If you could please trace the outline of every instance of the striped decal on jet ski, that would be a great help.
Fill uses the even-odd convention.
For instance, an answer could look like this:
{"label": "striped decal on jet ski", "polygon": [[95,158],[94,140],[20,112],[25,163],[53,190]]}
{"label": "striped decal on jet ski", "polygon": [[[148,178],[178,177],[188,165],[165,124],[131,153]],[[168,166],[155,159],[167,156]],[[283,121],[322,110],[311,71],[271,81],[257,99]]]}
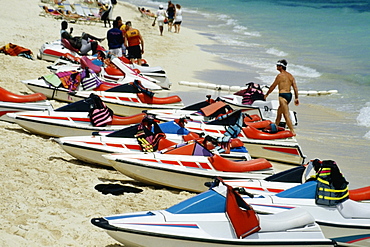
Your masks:
{"label": "striped decal on jet ski", "polygon": [[108,96],[99,96],[104,99],[105,98],[110,99],[114,99],[123,101],[127,101],[131,102],[140,103],[140,101],[136,98],[124,97]]}
{"label": "striped decal on jet ski", "polygon": [[199,228],[197,224],[179,224],[161,223],[162,224],[154,223],[125,223],[123,224],[132,225],[138,225],[149,226],[166,227],[170,227],[187,228],[193,228],[197,229]]}
{"label": "striped decal on jet ski", "polygon": [[296,148],[289,148],[273,147],[264,147],[262,148],[270,151],[274,151],[276,152],[290,154],[295,155],[299,155],[299,154]]}
{"label": "striped decal on jet ski", "polygon": [[187,167],[205,169],[210,170],[214,169],[207,163],[201,162],[180,161],[165,160],[147,159],[139,159],[139,160],[151,162],[158,163],[166,164],[183,166]]}
{"label": "striped decal on jet ski", "polygon": [[[252,206],[256,206],[265,207],[275,208],[282,209],[293,209],[296,207],[288,206],[281,206],[277,205],[261,204],[255,204],[247,202]],[[245,197],[248,198],[250,197]]]}
{"label": "striped decal on jet ski", "polygon": [[284,191],[283,189],[266,188],[256,187],[250,187],[240,186],[242,187],[249,190],[265,191],[269,192],[278,193]]}
{"label": "striped decal on jet ski", "polygon": [[75,143],[82,143],[90,145],[94,145],[107,146],[111,147],[124,148],[134,150],[141,150],[141,149],[140,145],[135,144],[131,144],[113,143],[107,143],[97,142],[79,141],[75,141]]}
{"label": "striped decal on jet ski", "polygon": [[227,131],[222,130],[208,129],[204,129],[204,130],[200,128],[189,127],[185,127],[190,130],[201,131],[211,132],[214,133],[223,134]]}
{"label": "striped decal on jet ski", "polygon": [[32,115],[21,115],[21,117],[27,117],[36,118],[51,119],[60,120],[69,121],[73,120],[71,121],[89,122],[90,122],[90,119],[88,118],[81,118],[75,117],[73,118],[69,117],[65,117],[59,116],[61,117],[53,116],[48,116]]}
{"label": "striped decal on jet ski", "polygon": [[343,237],[334,238],[332,239],[338,242],[342,242],[347,243],[349,244],[354,243],[368,239],[370,239],[370,234],[364,234],[360,235],[356,235]]}

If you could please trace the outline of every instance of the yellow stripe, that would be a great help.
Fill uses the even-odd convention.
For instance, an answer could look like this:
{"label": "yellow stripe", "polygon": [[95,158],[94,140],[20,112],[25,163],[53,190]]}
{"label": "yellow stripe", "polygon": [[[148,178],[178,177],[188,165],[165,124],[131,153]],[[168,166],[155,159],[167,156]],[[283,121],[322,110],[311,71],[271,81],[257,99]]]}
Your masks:
{"label": "yellow stripe", "polygon": [[329,185],[329,182],[324,180],[319,177],[317,179],[318,181],[327,185]]}
{"label": "yellow stripe", "polygon": [[339,200],[343,199],[349,195],[349,192],[347,192],[344,196],[340,197],[330,197],[319,195],[320,200],[321,199],[332,200]]}
{"label": "yellow stripe", "polygon": [[346,189],[338,190],[326,188],[321,188],[320,186],[319,190],[327,192],[336,192],[334,193],[344,192],[349,189],[347,188],[349,187],[344,188]]}
{"label": "yellow stripe", "polygon": [[326,176],[330,175],[330,172],[326,172],[328,173],[320,173],[319,176]]}

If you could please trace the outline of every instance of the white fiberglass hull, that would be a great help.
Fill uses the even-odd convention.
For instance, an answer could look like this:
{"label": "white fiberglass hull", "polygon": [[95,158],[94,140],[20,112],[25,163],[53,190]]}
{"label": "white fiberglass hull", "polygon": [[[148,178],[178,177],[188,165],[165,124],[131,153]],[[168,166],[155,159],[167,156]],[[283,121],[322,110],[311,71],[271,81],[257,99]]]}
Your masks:
{"label": "white fiberglass hull", "polygon": [[[277,110],[279,105],[278,100],[273,100],[267,101],[257,100],[251,105],[243,105],[242,102],[242,96],[234,95],[228,95],[220,97],[223,101],[229,104],[235,109],[243,109],[243,108],[248,106],[257,107],[261,109],[261,111],[263,119],[267,119],[273,121],[275,121],[277,114]],[[296,112],[290,110],[289,112],[291,121],[294,126],[298,125],[298,121],[297,117]],[[286,120],[282,116],[282,122],[284,122],[283,120]]]}
{"label": "white fiberglass hull", "polygon": [[[202,192],[206,190],[205,182],[211,181],[216,177],[221,177],[227,179],[247,179],[251,178],[258,179],[262,179],[273,174],[273,171],[268,169],[248,172],[225,172],[203,168],[208,161],[208,157],[198,156],[173,155],[167,154],[162,155],[154,153],[142,153],[138,154],[116,154],[104,155],[111,163],[114,168],[125,175],[134,179],[145,183],[169,187],[196,192]],[[182,166],[174,164],[174,161],[185,160],[185,163],[195,163],[191,166]],[[168,164],[160,163],[160,162],[164,160]]]}
{"label": "white fiberglass hull", "polygon": [[[317,247],[330,246],[334,246],[332,242],[319,239],[315,240],[314,238],[305,240],[267,240],[263,239],[247,240],[207,238],[173,235],[148,232],[128,229],[124,229],[120,231],[106,231],[110,236],[118,241],[128,247],[156,247],[160,246],[173,247],[216,247],[239,246],[272,247],[282,247],[291,246],[300,247],[313,246]],[[270,235],[271,238],[275,237]]]}
{"label": "white fiberglass hull", "polygon": [[345,244],[351,244],[354,246],[370,246],[370,204],[362,202],[356,202],[349,199],[339,205],[331,207],[316,204],[314,199],[290,198],[286,198],[273,195],[268,196],[266,195],[262,197],[256,197],[252,199],[246,196],[242,198],[258,212],[269,213],[278,213],[296,208],[302,208],[309,212],[320,226],[325,236],[326,237]]}
{"label": "white fiberglass hull", "polygon": [[[114,113],[118,115],[127,116],[134,115],[140,113],[145,110],[162,109],[171,109],[184,107],[182,102],[170,104],[149,104],[137,102],[128,99],[131,99],[136,98],[135,94],[129,93],[110,93],[103,91],[78,91],[75,93],[70,93],[67,89],[61,88],[56,89],[47,85],[43,80],[28,80],[26,81],[21,81],[31,90],[35,92],[39,92],[44,94],[48,98],[71,103],[85,99],[89,97],[91,93],[93,93],[101,97],[108,107],[112,109]],[[120,101],[119,97],[123,98],[127,98],[127,101],[121,100]]]}
{"label": "white fiberglass hull", "polygon": [[108,125],[105,127],[96,127],[91,124],[87,112],[69,112],[47,111],[29,111],[31,112],[8,113],[7,116],[15,123],[32,133],[40,135],[56,137],[71,136],[91,135],[92,132],[105,131],[113,131],[128,127],[128,125]]}
{"label": "white fiberglass hull", "polygon": [[13,122],[13,118],[8,117],[6,113],[11,113],[23,111],[36,111],[53,110],[53,107],[50,102],[46,101],[42,102],[19,103],[7,102],[1,102],[0,100],[0,120],[4,121]]}
{"label": "white fiberglass hull", "polygon": [[[294,137],[290,138],[282,139],[265,140],[259,139],[251,139],[246,137],[242,130],[238,137],[243,143],[252,157],[259,158],[265,158],[269,160],[277,161],[285,163],[289,163],[299,165],[303,164],[305,157],[302,151],[300,146]],[[187,129],[198,133],[204,133],[207,135],[219,137],[224,135],[226,131],[224,126],[218,125],[210,125],[202,123],[192,122],[188,122],[186,126]]]}
{"label": "white fiberglass hull", "polygon": [[[335,242],[325,238],[322,233],[320,228],[308,212],[298,209],[275,215],[258,215],[258,229],[252,226],[254,230],[242,235],[235,233],[245,226],[249,229],[251,217],[255,217],[255,212],[249,207],[249,217],[243,217],[241,211],[245,211],[237,201],[238,196],[233,196],[229,189],[226,194],[222,187],[215,187],[205,192],[188,199],[165,210],[159,210],[115,215],[91,219],[92,224],[107,231],[110,236],[126,246],[143,246],[147,247],[168,246],[172,247],[183,246],[200,246],[204,247],[227,246],[334,246]],[[242,219],[245,224],[239,224]]]}

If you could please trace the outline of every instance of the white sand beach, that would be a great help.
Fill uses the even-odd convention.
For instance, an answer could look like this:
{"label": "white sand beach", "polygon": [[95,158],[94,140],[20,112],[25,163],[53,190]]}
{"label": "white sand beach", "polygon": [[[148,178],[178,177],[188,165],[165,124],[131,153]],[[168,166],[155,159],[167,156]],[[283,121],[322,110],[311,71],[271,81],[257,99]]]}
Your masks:
{"label": "white sand beach", "polygon": [[[140,184],[116,171],[80,162],[67,154],[55,143],[50,140],[27,132],[17,125],[4,122],[0,122],[1,147],[0,152],[2,163],[1,175],[2,179],[0,197],[2,202],[0,208],[1,215],[0,246],[121,246],[104,232],[90,223],[91,218],[120,213],[166,208],[193,195],[188,192],[156,188]],[[140,29],[145,42],[145,51],[144,58],[153,66],[160,66],[164,68],[173,84],[173,90],[188,90],[184,87],[179,88],[176,82],[180,80],[194,81],[193,73],[204,68],[216,68],[223,65],[214,62],[216,58],[212,55],[201,51],[196,44],[210,42],[208,39],[187,28],[182,28],[181,34],[167,33],[161,37],[157,26],[151,27],[152,19],[142,18],[136,6],[119,2],[114,11],[114,17],[120,15],[124,21],[132,21],[134,27]],[[0,47],[12,43],[31,49],[35,58],[38,50],[44,42],[58,40],[61,20],[39,16],[42,3],[37,0],[23,1],[2,1],[3,6],[0,11],[1,24]],[[32,60],[0,54],[0,86],[11,92],[19,94],[33,93],[19,81],[36,78],[49,73],[47,67],[51,63],[40,60]],[[117,183],[143,189],[142,193],[125,193],[119,196],[104,195],[95,189],[96,184]],[[70,23],[76,36],[85,31],[99,37],[105,37],[108,28],[104,28],[102,23],[91,25]],[[54,102],[56,108],[64,103]],[[107,43],[103,40],[102,45],[106,47]]]}
{"label": "white sand beach", "polygon": [[[90,223],[91,218],[121,213],[166,208],[193,195],[189,192],[146,186],[124,176],[119,172],[81,162],[65,153],[58,145],[49,139],[31,134],[15,124],[0,122],[1,157],[0,211],[2,216],[0,222],[0,246],[96,246],[115,247],[122,246],[100,229]],[[145,50],[144,57],[151,66],[160,66],[164,68],[173,84],[173,91],[195,90],[177,85],[177,81],[200,81],[193,76],[198,72],[207,69],[233,70],[232,68],[217,62],[217,57],[201,50],[197,45],[213,42],[195,31],[182,27],[180,34],[164,32],[164,36],[159,35],[158,26],[152,27],[152,19],[142,18],[136,6],[119,2],[113,11],[113,16],[121,16],[124,21],[132,21],[133,27],[138,28],[141,32],[145,41]],[[39,16],[41,2],[37,0],[2,1],[0,12],[1,26],[0,47],[12,43],[31,49],[36,57],[38,50],[45,41],[59,40],[60,20]],[[32,60],[0,54],[0,86],[14,93],[32,93],[20,80],[33,79],[49,73],[47,67],[50,63],[39,60]],[[143,189],[142,193],[125,193],[119,196],[105,195],[93,188],[99,183],[117,183]],[[70,23],[76,35],[84,31],[99,37],[105,37],[108,28],[104,28],[102,23],[90,25]],[[64,103],[54,102],[56,107]],[[106,47],[107,43],[103,41],[102,45]]]}

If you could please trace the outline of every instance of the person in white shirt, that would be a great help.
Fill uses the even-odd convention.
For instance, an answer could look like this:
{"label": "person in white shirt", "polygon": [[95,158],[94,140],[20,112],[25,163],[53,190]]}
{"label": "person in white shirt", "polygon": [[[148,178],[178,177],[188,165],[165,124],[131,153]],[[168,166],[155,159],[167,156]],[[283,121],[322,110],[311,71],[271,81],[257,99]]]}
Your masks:
{"label": "person in white shirt", "polygon": [[176,4],[176,10],[174,22],[175,33],[179,33],[180,31],[180,26],[182,22],[182,10],[180,5],[178,4]]}
{"label": "person in white shirt", "polygon": [[157,22],[159,27],[161,37],[163,34],[164,22],[167,17],[167,14],[165,9],[164,11],[163,5],[159,5],[159,8],[156,14],[157,18]]}

